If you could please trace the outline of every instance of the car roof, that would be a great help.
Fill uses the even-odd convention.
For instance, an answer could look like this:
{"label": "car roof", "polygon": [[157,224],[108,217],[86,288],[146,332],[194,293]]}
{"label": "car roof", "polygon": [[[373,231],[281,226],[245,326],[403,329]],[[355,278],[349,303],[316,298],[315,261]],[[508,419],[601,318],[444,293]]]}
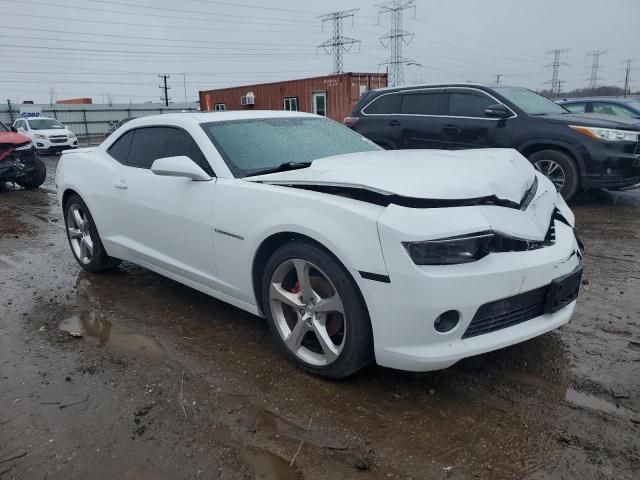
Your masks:
{"label": "car roof", "polygon": [[431,88],[463,88],[467,87],[472,88],[478,88],[487,89],[492,88],[486,84],[476,83],[448,83],[446,84],[430,84],[408,85],[399,86],[391,87],[387,87],[372,89],[371,92],[377,92],[400,91],[416,89]]}
{"label": "car roof", "polygon": [[45,119],[52,120],[56,120],[56,121],[58,120],[52,117],[39,116],[37,117],[22,117],[23,120],[28,120],[26,121],[35,120]]}
{"label": "car roof", "polygon": [[162,122],[183,123],[193,123],[200,124],[204,123],[237,120],[273,118],[318,118],[318,116],[310,113],[287,111],[253,110],[245,110],[241,111],[205,112],[192,112],[161,114],[134,118],[125,124],[135,127],[150,125],[155,125]]}
{"label": "car roof", "polygon": [[581,97],[577,98],[573,98],[563,99],[558,100],[558,103],[562,103],[591,102],[595,101],[600,102],[605,102],[619,104],[626,104],[633,100],[632,98],[621,98],[599,97]]}

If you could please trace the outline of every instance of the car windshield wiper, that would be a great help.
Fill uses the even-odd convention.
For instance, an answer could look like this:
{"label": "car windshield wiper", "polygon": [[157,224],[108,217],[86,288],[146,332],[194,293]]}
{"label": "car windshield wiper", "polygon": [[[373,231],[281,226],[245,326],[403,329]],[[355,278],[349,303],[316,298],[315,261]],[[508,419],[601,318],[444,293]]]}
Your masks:
{"label": "car windshield wiper", "polygon": [[254,176],[272,173],[274,173],[292,170],[306,168],[310,166],[313,162],[286,162],[271,168],[266,168],[253,172],[245,176]]}

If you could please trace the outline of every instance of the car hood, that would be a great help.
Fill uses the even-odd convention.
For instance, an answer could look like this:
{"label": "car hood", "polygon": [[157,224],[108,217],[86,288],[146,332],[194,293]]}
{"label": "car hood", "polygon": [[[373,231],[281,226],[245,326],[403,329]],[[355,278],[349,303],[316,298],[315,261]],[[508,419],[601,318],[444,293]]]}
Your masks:
{"label": "car hood", "polygon": [[48,129],[36,130],[32,130],[32,133],[37,134],[43,134],[47,136],[54,135],[70,135],[71,131],[65,128],[66,129]]}
{"label": "car hood", "polygon": [[558,124],[588,126],[595,127],[640,130],[640,121],[636,119],[604,114],[556,114],[541,116],[546,122]]}
{"label": "car hood", "polygon": [[343,187],[369,190],[382,195],[391,195],[413,199],[441,200],[445,201],[495,198],[519,205],[534,182],[535,171],[531,164],[518,152],[512,149],[477,149],[456,151],[426,150],[375,151],[336,156],[316,160],[307,168],[244,178],[248,181],[290,186],[312,186]]}
{"label": "car hood", "polygon": [[30,139],[24,135],[18,133],[12,132],[0,132],[0,161],[2,161],[9,157],[16,147],[26,144],[31,143]]}
{"label": "car hood", "polygon": [[15,145],[15,146],[30,142],[30,139],[26,136],[22,134],[13,132],[0,132],[0,145],[4,146],[9,145]]}

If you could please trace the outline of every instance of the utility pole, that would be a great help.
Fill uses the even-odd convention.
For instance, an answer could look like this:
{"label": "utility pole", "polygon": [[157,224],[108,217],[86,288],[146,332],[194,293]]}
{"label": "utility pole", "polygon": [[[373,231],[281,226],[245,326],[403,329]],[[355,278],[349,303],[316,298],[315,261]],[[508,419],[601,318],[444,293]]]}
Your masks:
{"label": "utility pole", "polygon": [[333,56],[334,64],[333,73],[343,73],[343,55],[351,50],[354,44],[361,42],[358,40],[343,36],[343,23],[345,18],[351,18],[353,23],[353,18],[358,9],[347,10],[334,12],[317,17],[322,21],[323,29],[325,23],[329,21],[333,22],[333,37],[324,42],[316,47],[324,49],[326,53]]}
{"label": "utility pole", "polygon": [[555,50],[544,52],[548,55],[552,54],[554,55],[554,59],[552,63],[545,65],[545,68],[552,68],[552,80],[544,82],[551,85],[552,96],[556,98],[560,96],[562,81],[559,80],[559,75],[560,67],[568,65],[567,63],[561,61],[561,56],[569,51],[566,49],[555,49]]}
{"label": "utility pole", "polygon": [[164,103],[164,105],[168,107],[169,105],[169,100],[168,91],[170,88],[167,83],[168,78],[170,78],[170,76],[165,74],[165,75],[158,74],[159,78],[163,79],[163,84],[158,87],[163,90],[163,95],[161,99]]}
{"label": "utility pole", "polygon": [[625,98],[629,95],[631,94],[630,77],[630,75],[632,68],[631,66],[633,61],[632,59],[628,59],[624,61],[626,65],[625,70],[624,92],[624,96]]}
{"label": "utility pole", "polygon": [[405,10],[413,10],[414,16],[416,11],[415,0],[393,0],[379,5],[379,16],[386,14],[390,14],[391,18],[391,28],[388,34],[381,37],[380,40],[384,48],[389,48],[389,59],[383,65],[389,65],[389,82],[390,86],[396,86],[404,84],[404,65],[416,62],[403,57],[403,45],[409,45],[414,35],[413,33],[403,30],[403,18]]}
{"label": "utility pole", "polygon": [[501,74],[496,74],[496,87],[498,84],[499,86],[501,82],[501,78],[504,76]]}
{"label": "utility pole", "polygon": [[184,99],[185,103],[187,103],[187,99],[186,82],[186,73],[182,73],[183,77],[184,95]]}
{"label": "utility pole", "polygon": [[600,56],[606,53],[606,50],[593,50],[595,51],[588,52],[587,55],[592,57],[592,61],[591,72],[588,82],[589,82],[589,87],[593,94],[596,89],[598,85],[598,71],[600,66],[599,61]]}

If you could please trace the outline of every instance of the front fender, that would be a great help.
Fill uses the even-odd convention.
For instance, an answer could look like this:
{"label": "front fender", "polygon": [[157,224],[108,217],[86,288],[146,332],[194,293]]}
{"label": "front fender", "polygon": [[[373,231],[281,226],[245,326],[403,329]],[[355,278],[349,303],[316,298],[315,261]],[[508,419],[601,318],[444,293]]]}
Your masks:
{"label": "front fender", "polygon": [[387,274],[377,229],[377,219],[384,208],[332,195],[286,187],[254,183],[237,180],[220,179],[216,187],[213,224],[215,256],[219,277],[227,293],[248,302],[256,303],[252,278],[253,261],[260,246],[267,238],[279,233],[288,232],[306,236],[321,244],[337,257],[356,279],[360,270],[383,275]]}

